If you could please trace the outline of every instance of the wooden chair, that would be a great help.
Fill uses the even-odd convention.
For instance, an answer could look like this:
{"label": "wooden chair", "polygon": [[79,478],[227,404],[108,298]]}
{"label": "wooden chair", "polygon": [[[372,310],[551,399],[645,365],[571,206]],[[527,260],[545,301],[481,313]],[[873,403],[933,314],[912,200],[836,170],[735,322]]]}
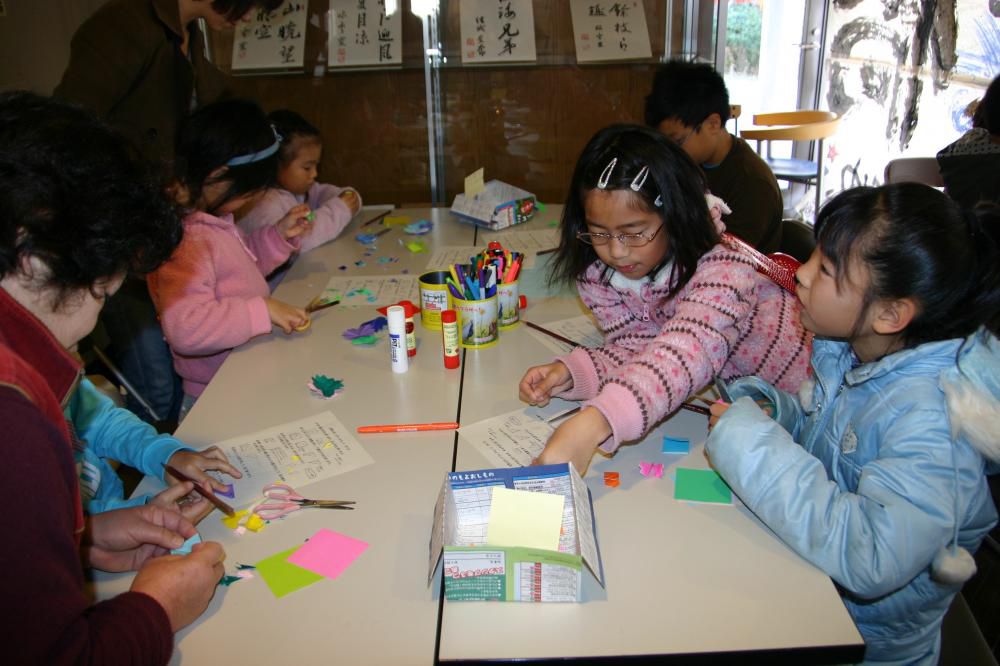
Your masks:
{"label": "wooden chair", "polygon": [[[823,141],[837,131],[841,119],[836,113],[825,111],[801,110],[788,112],[757,114],[753,115],[754,128],[746,129],[741,132],[741,138],[756,141],[758,155],[761,151],[761,143],[766,141],[766,151],[762,156],[770,167],[776,179],[815,187],[815,205],[817,213],[821,203],[822,179]],[[810,151],[815,157],[815,161],[793,158],[776,158],[771,156],[771,142],[777,140],[816,142],[816,146],[810,145]]]}
{"label": "wooden chair", "polygon": [[934,187],[943,188],[944,184],[936,157],[916,157],[914,158],[899,158],[892,160],[886,165],[884,173],[884,182],[887,184],[905,182],[918,182]]}

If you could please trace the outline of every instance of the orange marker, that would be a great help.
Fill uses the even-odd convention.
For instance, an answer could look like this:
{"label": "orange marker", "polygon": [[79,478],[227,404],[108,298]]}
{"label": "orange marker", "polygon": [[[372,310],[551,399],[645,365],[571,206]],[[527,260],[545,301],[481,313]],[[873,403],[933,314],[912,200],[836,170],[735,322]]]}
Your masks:
{"label": "orange marker", "polygon": [[365,434],[376,433],[408,432],[421,431],[450,430],[458,429],[459,425],[457,422],[438,422],[436,423],[406,424],[398,424],[359,426],[356,432]]}

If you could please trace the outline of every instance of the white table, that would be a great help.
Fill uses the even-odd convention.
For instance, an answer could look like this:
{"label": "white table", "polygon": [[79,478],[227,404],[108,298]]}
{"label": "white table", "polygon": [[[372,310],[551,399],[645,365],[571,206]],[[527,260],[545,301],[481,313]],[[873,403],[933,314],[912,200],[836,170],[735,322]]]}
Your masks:
{"label": "white table", "polygon": [[[440,600],[440,570],[430,587],[425,582],[433,503],[447,471],[488,467],[478,451],[450,432],[357,436],[376,464],[308,486],[309,496],[355,499],[357,511],[304,511],[241,538],[221,525],[215,513],[199,525],[203,538],[223,542],[230,563],[252,563],[297,544],[323,526],[368,542],[371,547],[335,581],[325,580],[277,600],[260,580],[243,581],[219,590],[203,618],[179,634],[174,663],[285,663],[411,664],[489,660],[734,653],[828,663],[859,658],[861,640],[830,580],[787,548],[744,508],[686,504],[672,500],[671,470],[679,466],[706,467],[700,446],[684,459],[662,456],[658,442],[664,431],[702,442],[706,418],[682,411],[639,445],[623,447],[613,459],[596,458],[586,479],[593,495],[606,579],[604,590],[588,576],[581,604],[447,603]],[[330,409],[352,430],[362,424],[459,420],[467,424],[518,408],[517,383],[526,366],[549,360],[553,354],[521,326],[503,334],[496,348],[465,352],[461,370],[444,370],[439,333],[417,325],[418,354],[405,375],[392,374],[385,342],[366,350],[341,339],[341,332],[377,315],[372,310],[335,307],[317,314],[309,332],[288,337],[278,333],[254,340],[230,356],[177,433],[196,448]],[[381,237],[376,255],[396,254],[400,262],[354,267],[364,248],[353,239],[360,222],[353,222],[340,239],[299,258],[274,296],[302,305],[323,289],[330,274],[422,273],[429,255],[412,255],[397,244],[401,229]],[[540,323],[579,314],[582,307],[569,291],[547,297],[540,267],[522,274],[521,291],[530,297],[525,317]],[[435,222],[427,245],[473,245],[477,229],[454,221],[445,209],[412,209],[392,213]],[[318,372],[345,380],[345,393],[328,402],[315,399],[304,389],[309,377]],[[100,575],[96,587],[102,598],[126,589],[131,577]],[[670,462],[663,480],[643,479],[636,470],[639,460]],[[511,230],[546,229],[560,212],[552,206],[528,225]],[[622,486],[608,489],[600,480],[607,469],[621,472]],[[505,234],[478,232],[479,245]]]}

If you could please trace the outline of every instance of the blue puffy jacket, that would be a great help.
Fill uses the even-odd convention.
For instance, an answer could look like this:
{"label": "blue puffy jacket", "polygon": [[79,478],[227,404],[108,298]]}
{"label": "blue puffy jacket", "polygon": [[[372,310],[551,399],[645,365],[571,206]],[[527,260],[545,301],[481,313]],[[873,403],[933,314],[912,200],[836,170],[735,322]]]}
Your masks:
{"label": "blue puffy jacket", "polygon": [[191,450],[172,436],[158,434],[155,429],[127,410],[117,406],[84,377],[68,402],[64,412],[79,441],[74,450],[84,511],[91,514],[145,503],[150,497],[143,495],[126,501],[122,482],[107,460],[113,460],[129,465],[148,475],[163,479],[163,464],[178,450]]}
{"label": "blue puffy jacket", "polygon": [[[783,393],[754,377],[732,383],[733,403],[711,432],[706,447],[713,465],[747,506],[788,545],[829,575],[839,587],[845,603],[866,642],[867,663],[937,664],[941,621],[961,583],[943,583],[934,559],[952,542],[957,524],[957,544],[972,553],[998,520],[984,473],[985,461],[1000,458],[1000,342],[983,330],[968,338],[931,342],[860,366],[847,343],[816,339],[812,359],[815,381],[806,384],[798,397]],[[773,421],[754,400],[764,397],[777,406]]]}

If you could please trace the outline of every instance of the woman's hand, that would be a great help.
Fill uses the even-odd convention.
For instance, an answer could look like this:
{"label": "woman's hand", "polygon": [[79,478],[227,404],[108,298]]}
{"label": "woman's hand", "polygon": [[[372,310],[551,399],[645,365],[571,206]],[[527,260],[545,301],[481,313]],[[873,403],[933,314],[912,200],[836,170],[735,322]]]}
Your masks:
{"label": "woman's hand", "polygon": [[535,406],[545,406],[553,395],[557,395],[571,389],[573,385],[572,376],[567,366],[559,360],[549,364],[531,367],[526,371],[519,384],[519,399]]}
{"label": "woman's hand", "polygon": [[282,237],[288,240],[301,235],[307,232],[311,229],[312,221],[308,217],[311,211],[307,204],[298,204],[289,210],[287,214],[275,225]]}
{"label": "woman's hand", "polygon": [[569,462],[573,464],[581,476],[585,475],[595,451],[600,444],[612,434],[611,426],[601,412],[593,407],[586,407],[579,413],[568,419],[555,430],[543,450],[532,463],[537,465],[554,464]]}
{"label": "woman's hand", "polygon": [[287,334],[291,334],[293,330],[304,327],[309,318],[304,309],[293,306],[272,298],[266,298],[265,300],[271,322],[280,328]]}
{"label": "woman's hand", "polygon": [[193,622],[205,609],[214,594],[217,585],[224,574],[223,562],[225,554],[220,544],[213,542],[202,542],[194,545],[189,555],[170,555],[154,559],[141,568],[132,583],[130,590],[144,593],[156,600],[165,611],[175,632]]}
{"label": "woman's hand", "polygon": [[[148,504],[143,506],[113,510],[88,516],[83,539],[82,553],[84,561],[90,566],[104,571],[115,572],[137,570],[148,560],[165,554],[171,550],[179,547],[196,532],[191,522],[182,515],[176,506],[172,508]],[[194,486],[190,483],[178,484],[176,492],[191,492]]]}

